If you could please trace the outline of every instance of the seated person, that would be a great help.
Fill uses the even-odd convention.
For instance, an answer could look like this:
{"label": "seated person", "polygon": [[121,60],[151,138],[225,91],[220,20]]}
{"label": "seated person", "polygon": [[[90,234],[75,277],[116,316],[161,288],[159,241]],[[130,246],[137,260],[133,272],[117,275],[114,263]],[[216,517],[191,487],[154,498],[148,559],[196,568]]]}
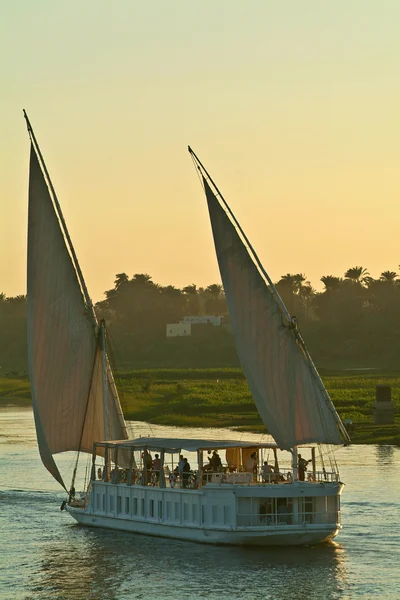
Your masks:
{"label": "seated person", "polygon": [[267,461],[264,461],[264,464],[261,470],[263,483],[264,482],[271,482],[275,479],[273,479],[274,475],[274,470],[271,464],[270,466]]}

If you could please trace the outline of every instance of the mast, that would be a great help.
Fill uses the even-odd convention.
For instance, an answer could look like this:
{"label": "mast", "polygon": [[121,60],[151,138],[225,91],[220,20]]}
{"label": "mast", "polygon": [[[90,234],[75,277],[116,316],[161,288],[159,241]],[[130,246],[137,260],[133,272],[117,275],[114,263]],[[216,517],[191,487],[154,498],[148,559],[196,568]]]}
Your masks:
{"label": "mast", "polygon": [[103,399],[104,421],[104,425],[105,439],[111,439],[110,430],[110,425],[108,403],[108,390],[107,367],[106,340],[105,337],[105,323],[103,319],[100,323],[100,337],[101,351],[102,373],[102,391]]}

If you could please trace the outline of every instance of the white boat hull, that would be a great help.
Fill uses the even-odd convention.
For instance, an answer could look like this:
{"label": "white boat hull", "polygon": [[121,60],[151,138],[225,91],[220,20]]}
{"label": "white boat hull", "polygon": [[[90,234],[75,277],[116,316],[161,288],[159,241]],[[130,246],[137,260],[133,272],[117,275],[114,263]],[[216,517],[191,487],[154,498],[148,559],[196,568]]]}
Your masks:
{"label": "white boat hull", "polygon": [[79,524],[92,527],[97,527],[121,531],[175,539],[180,540],[220,545],[272,546],[288,546],[313,545],[330,541],[339,533],[340,527],[321,526],[317,525],[272,527],[261,530],[259,528],[251,530],[247,527],[245,531],[202,528],[192,528],[185,526],[172,526],[164,524],[125,520],[106,517],[93,516],[80,509],[68,507],[68,512]]}
{"label": "white boat hull", "polygon": [[[200,490],[171,489],[137,485],[132,486],[99,482],[94,482],[86,508],[75,502],[65,508],[79,524],[128,532],[213,544],[266,546],[271,545],[312,545],[332,540],[340,531],[340,510],[333,511],[332,507],[337,505],[343,484],[332,484],[324,486],[306,483],[289,485],[264,485],[208,486]],[[267,515],[259,509],[267,502],[276,507],[285,497],[293,510],[290,516],[277,513]],[[315,512],[311,514],[304,512],[304,502],[313,500]],[[321,512],[321,506],[325,508],[325,512]]]}

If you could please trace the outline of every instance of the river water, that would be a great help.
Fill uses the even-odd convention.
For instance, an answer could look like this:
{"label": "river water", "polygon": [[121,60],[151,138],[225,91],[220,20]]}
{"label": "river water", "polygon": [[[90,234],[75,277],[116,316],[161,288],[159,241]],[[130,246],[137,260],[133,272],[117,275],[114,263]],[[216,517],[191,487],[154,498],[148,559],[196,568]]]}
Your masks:
{"label": "river water", "polygon": [[[66,495],[42,466],[37,448],[31,409],[7,407],[0,409],[0,600],[83,600],[180,599],[303,600],[325,600],[359,598],[399,599],[400,595],[400,449],[392,446],[353,446],[337,450],[337,459],[341,469],[341,478],[346,484],[342,500],[342,521],[345,528],[332,544],[308,548],[260,548],[218,547],[80,527],[59,507]],[[198,430],[160,427],[135,424],[136,433],[183,437],[199,437]],[[59,468],[69,482],[73,467],[73,456],[67,453],[58,459]],[[213,430],[213,435],[232,439],[234,435],[230,430]],[[209,435],[203,430],[202,437]]]}

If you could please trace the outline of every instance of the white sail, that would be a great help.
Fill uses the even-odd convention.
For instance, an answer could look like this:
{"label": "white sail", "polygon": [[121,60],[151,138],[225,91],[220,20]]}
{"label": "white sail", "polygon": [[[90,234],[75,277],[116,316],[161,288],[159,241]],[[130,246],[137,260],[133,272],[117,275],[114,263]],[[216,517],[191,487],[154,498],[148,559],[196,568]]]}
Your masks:
{"label": "white sail", "polygon": [[[91,382],[89,401],[87,404],[87,411],[81,438],[81,450],[91,453],[93,449],[93,441],[100,441],[126,439],[128,437],[122,428],[123,418],[122,411],[115,410],[115,397],[113,392],[112,381],[110,377],[110,368],[107,363],[107,384],[105,398],[103,398],[103,364],[102,353],[100,345],[97,350]],[[104,419],[104,411],[108,416]]]}
{"label": "white sail", "polygon": [[338,444],[344,443],[340,432],[344,429],[330,401],[306,352],[299,335],[282,311],[274,296],[274,291],[261,274],[229,217],[207,182],[203,177],[219,266],[229,309],[238,354],[260,416],[268,431],[282,449],[289,449],[300,444],[316,442]]}
{"label": "white sail", "polygon": [[[28,357],[33,406],[39,449],[44,464],[53,476],[65,487],[52,455],[67,450],[85,450],[91,453],[93,442],[104,438],[104,414],[102,389],[98,385],[98,349],[96,327],[92,312],[85,302],[73,263],[33,144],[31,144],[29,188],[27,298],[28,342]],[[109,390],[109,417],[112,424],[110,430],[116,439],[127,439],[126,431],[118,400],[113,391]]]}

